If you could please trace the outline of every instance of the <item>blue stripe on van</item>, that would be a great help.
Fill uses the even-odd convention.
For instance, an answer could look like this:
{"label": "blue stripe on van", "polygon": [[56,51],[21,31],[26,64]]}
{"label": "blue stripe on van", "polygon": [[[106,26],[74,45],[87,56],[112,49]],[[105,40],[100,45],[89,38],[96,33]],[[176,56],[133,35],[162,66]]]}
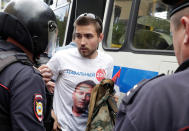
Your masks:
{"label": "blue stripe on van", "polygon": [[120,78],[117,79],[116,84],[117,85],[119,86],[120,90],[120,92],[126,93],[129,90],[135,85],[139,82],[144,79],[149,79],[153,77],[158,75],[158,72],[156,72],[144,70],[137,69],[124,67],[116,66],[114,66],[113,75],[114,76],[119,70],[121,68]]}

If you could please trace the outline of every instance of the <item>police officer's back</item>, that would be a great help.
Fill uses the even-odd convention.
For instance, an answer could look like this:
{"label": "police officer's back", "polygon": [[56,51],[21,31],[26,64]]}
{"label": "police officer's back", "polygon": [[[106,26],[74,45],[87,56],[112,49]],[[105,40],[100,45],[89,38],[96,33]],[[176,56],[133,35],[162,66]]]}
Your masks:
{"label": "police officer's back", "polygon": [[45,91],[45,84],[39,72],[32,66],[36,63],[36,58],[42,53],[46,51],[47,47],[51,45],[56,39],[56,18],[52,10],[41,0],[13,0],[5,7],[4,12],[0,12],[0,131],[27,130],[34,131],[45,130],[43,122],[45,107],[46,100]]}
{"label": "police officer's back", "polygon": [[171,31],[173,35],[173,42],[175,54],[177,58],[178,64],[180,65],[174,74],[167,76],[158,76],[150,80],[141,82],[136,86],[124,97],[120,106],[119,111],[116,122],[116,131],[184,131],[189,130],[189,104],[188,100],[189,98],[189,0],[163,0],[165,3],[170,5],[171,7],[170,15]]}

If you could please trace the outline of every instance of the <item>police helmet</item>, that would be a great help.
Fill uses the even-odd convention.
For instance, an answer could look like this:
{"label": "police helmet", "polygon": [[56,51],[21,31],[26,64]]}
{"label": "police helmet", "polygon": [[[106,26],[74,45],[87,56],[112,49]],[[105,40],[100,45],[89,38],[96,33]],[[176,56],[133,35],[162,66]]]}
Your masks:
{"label": "police helmet", "polygon": [[13,16],[17,18],[27,29],[31,38],[31,44],[30,41],[22,41],[18,39],[15,39],[34,55],[34,58],[38,56],[42,53],[46,51],[56,43],[57,32],[57,28],[56,17],[53,11],[52,10],[44,1],[40,0],[11,0],[6,6],[4,10],[4,12]]}
{"label": "police helmet", "polygon": [[189,0],[162,0],[162,2],[168,5],[169,5],[169,6],[171,9],[169,13],[169,15],[170,17],[177,12],[182,9],[186,7],[189,7]]}

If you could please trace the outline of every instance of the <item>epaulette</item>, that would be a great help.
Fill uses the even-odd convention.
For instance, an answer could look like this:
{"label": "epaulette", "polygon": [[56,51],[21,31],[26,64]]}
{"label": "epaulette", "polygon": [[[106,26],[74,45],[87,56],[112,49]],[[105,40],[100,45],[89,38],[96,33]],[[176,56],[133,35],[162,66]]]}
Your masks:
{"label": "epaulette", "polygon": [[137,84],[131,89],[127,92],[123,100],[122,100],[124,104],[128,105],[132,103],[137,94],[144,85],[150,81],[163,76],[166,74],[161,74],[157,76],[150,79],[145,79],[141,81]]}
{"label": "epaulette", "polygon": [[17,52],[13,51],[0,51],[0,72],[8,66],[13,63],[14,63],[18,61],[24,64],[28,65],[32,65],[31,60],[30,62],[26,54],[24,53]]}

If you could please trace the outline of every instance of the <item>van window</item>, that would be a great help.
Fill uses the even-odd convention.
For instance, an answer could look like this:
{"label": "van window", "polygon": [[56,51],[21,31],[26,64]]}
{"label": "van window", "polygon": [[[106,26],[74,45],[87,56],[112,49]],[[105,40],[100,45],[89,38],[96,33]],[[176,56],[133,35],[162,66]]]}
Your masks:
{"label": "van window", "polygon": [[125,38],[128,22],[129,17],[132,4],[132,0],[115,0],[114,3],[111,19],[107,38],[106,47],[109,48],[119,48],[123,45]]}
{"label": "van window", "polygon": [[57,19],[58,31],[57,43],[57,47],[62,46],[64,41],[66,28],[67,23],[68,19],[69,10],[70,6],[69,2],[68,4],[59,8],[54,9],[54,13],[55,13]]}
{"label": "van window", "polygon": [[5,6],[10,0],[0,0],[0,11],[2,11],[3,10]]}
{"label": "van window", "polygon": [[70,3],[71,0],[44,0],[47,1],[53,1],[51,6],[49,6],[53,9],[58,7],[66,3]]}
{"label": "van window", "polygon": [[133,47],[137,49],[147,49],[166,50],[173,50],[172,39],[170,35],[170,23],[168,17],[168,7],[162,3],[161,4],[160,0],[141,0],[138,13],[137,22],[134,35],[133,43]]}

